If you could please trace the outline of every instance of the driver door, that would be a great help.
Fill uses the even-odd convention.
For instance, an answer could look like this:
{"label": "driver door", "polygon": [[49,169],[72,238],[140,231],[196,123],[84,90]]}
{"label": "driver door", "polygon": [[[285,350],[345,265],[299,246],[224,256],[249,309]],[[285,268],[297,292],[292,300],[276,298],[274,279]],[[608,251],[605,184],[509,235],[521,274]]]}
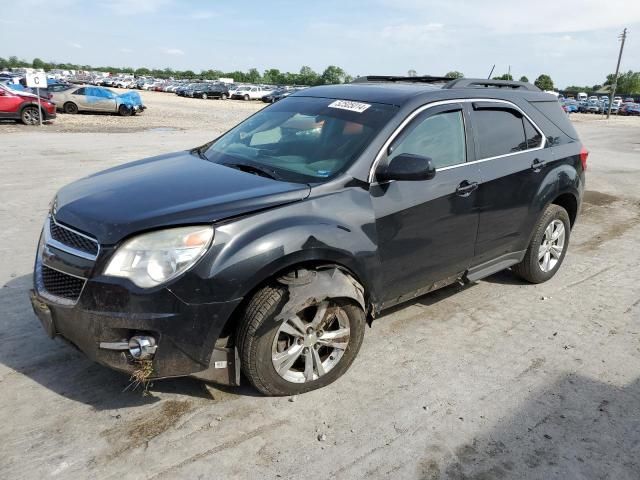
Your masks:
{"label": "driver door", "polygon": [[396,155],[407,153],[430,157],[436,168],[436,176],[430,180],[412,181],[393,181],[373,184],[370,189],[375,216],[378,238],[378,248],[384,287],[383,308],[427,291],[436,283],[461,274],[469,267],[473,258],[479,218],[476,192],[480,179],[478,166],[473,163],[474,148],[471,133],[466,129],[469,124],[467,112],[461,104],[453,103],[428,109],[413,119],[390,145],[380,164],[384,165]]}

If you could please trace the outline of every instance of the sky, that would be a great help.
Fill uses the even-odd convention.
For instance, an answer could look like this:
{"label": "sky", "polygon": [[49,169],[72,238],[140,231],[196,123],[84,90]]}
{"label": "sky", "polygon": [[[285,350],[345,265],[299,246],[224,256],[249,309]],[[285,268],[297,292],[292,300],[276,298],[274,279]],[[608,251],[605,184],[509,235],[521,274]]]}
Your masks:
{"label": "sky", "polygon": [[617,37],[626,26],[629,30],[620,71],[640,70],[640,0],[541,0],[525,2],[516,0],[338,0],[307,1],[142,0],[19,0],[2,3],[0,19],[0,58],[15,55],[21,58],[82,64],[199,70],[216,69],[224,71],[275,68],[285,71],[298,71],[303,64],[321,73],[327,65],[338,65],[351,75],[406,75],[411,68],[421,74],[442,75],[452,70],[462,71],[467,77],[486,77],[495,63],[494,77],[510,70],[515,79],[525,74],[532,82],[541,72],[550,75],[558,87],[601,84],[608,73],[614,73],[620,44]]}

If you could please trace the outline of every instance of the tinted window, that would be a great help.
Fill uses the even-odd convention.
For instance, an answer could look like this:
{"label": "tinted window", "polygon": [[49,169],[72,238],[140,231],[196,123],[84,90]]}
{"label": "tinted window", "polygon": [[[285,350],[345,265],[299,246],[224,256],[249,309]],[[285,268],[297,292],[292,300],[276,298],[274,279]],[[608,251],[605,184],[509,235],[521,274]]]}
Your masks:
{"label": "tinted window", "polygon": [[530,121],[523,117],[522,120],[524,124],[525,133],[526,141],[527,148],[535,148],[539,147],[542,141],[542,137],[540,133],[535,128]]}
{"label": "tinted window", "polygon": [[85,95],[85,88],[80,88],[74,92],[72,93],[75,95]]}
{"label": "tinted window", "polygon": [[[557,101],[545,101],[543,102],[530,102],[533,106],[543,114],[550,121],[558,128],[567,135],[575,140],[579,137],[567,115],[560,106]],[[597,101],[593,102],[597,105]]]}
{"label": "tinted window", "polygon": [[523,124],[521,115],[517,112],[513,110],[506,110],[502,109],[498,110],[482,109],[473,112],[479,149],[479,159],[498,156],[512,153],[526,149],[526,145]]}
{"label": "tinted window", "polygon": [[436,114],[423,119],[418,118],[391,148],[390,159],[400,154],[406,153],[430,157],[437,169],[466,162],[466,147],[464,125],[461,111],[455,111]]}

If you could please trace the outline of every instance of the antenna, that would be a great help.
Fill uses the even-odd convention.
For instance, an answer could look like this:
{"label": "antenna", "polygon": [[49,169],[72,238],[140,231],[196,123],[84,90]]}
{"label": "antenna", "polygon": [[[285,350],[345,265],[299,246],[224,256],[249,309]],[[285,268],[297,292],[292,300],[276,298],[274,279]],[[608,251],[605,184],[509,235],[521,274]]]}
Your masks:
{"label": "antenna", "polygon": [[492,67],[490,72],[487,78],[488,79],[490,79],[493,72],[495,68],[495,63]]}

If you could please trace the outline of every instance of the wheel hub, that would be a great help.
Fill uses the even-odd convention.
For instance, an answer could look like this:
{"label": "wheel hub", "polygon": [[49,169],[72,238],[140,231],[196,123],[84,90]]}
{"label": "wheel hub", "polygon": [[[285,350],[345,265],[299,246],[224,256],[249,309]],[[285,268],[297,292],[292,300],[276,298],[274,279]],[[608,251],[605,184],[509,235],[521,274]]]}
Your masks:
{"label": "wheel hub", "polygon": [[303,344],[306,347],[311,347],[315,345],[318,341],[318,338],[314,331],[313,333],[309,333],[305,335],[304,339]]}

